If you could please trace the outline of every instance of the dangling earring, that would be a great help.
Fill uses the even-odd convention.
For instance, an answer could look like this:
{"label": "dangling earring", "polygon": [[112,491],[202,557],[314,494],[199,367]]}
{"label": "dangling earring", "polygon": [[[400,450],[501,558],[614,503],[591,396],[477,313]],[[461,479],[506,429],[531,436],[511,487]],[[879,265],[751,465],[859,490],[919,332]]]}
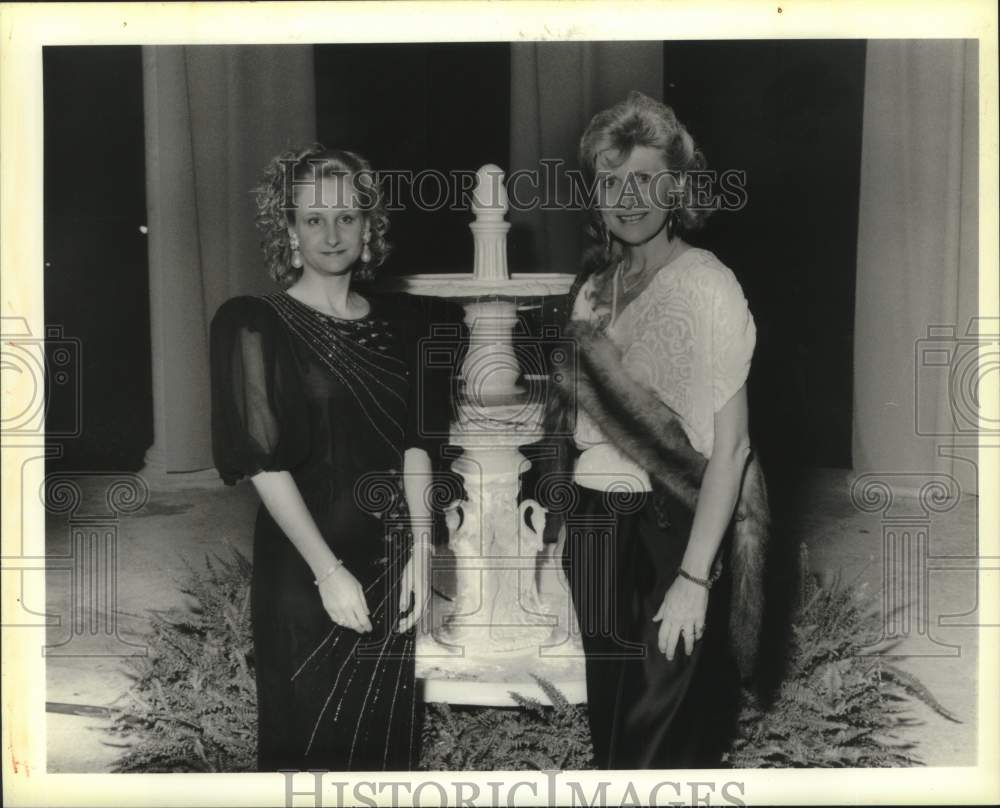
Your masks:
{"label": "dangling earring", "polygon": [[686,191],[685,182],[681,181],[679,188],[677,188],[677,196],[672,198],[672,203],[666,221],[666,233],[669,241],[673,240],[680,219],[679,212],[683,207],[687,198]]}
{"label": "dangling earring", "polygon": [[369,245],[370,237],[370,230],[365,230],[363,237],[363,248],[361,254],[361,260],[363,264],[367,264],[371,262],[372,256]]}
{"label": "dangling earring", "polygon": [[611,239],[610,232],[605,223],[601,221],[600,226],[602,237],[602,247],[605,258],[606,261],[610,261],[611,255]]}
{"label": "dangling earring", "polygon": [[671,210],[667,217],[666,226],[666,230],[668,241],[672,241],[676,230],[677,222],[677,216],[675,211]]}
{"label": "dangling earring", "polygon": [[294,234],[290,236],[291,257],[290,262],[291,266],[296,269],[301,269],[303,266],[303,259],[300,251],[298,238]]}

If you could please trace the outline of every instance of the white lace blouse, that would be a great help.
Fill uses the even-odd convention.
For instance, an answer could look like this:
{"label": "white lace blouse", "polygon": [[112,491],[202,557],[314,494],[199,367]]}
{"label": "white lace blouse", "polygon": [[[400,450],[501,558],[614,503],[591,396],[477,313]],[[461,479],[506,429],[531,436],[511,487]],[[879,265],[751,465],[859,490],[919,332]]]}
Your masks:
{"label": "white lace blouse", "polygon": [[[740,285],[731,270],[709,251],[691,248],[659,270],[639,296],[619,310],[606,332],[623,353],[623,366],[634,379],[655,392],[662,401],[678,413],[692,446],[706,458],[711,457],[714,441],[714,416],[747,380],[756,338],[756,328]],[[607,315],[607,309],[594,307],[593,277],[583,285],[574,303],[572,318],[594,320]],[[575,437],[578,447],[587,449],[609,443],[599,428],[584,412],[578,412]]]}

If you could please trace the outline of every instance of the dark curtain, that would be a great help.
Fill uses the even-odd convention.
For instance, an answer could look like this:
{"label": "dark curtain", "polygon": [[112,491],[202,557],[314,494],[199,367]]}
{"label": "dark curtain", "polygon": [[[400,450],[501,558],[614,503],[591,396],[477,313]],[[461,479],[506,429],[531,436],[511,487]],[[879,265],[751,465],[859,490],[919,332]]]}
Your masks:
{"label": "dark curtain", "polygon": [[[145,202],[141,48],[46,46],[42,52],[44,132],[44,296],[46,327],[59,329],[64,339],[79,340],[80,351],[74,349],[66,384],[57,373],[51,373],[46,416],[47,443],[62,455],[51,464],[64,469],[137,471],[143,464],[143,454],[152,441],[151,373],[146,238],[140,228],[146,224]],[[50,347],[57,351],[61,340],[55,339]]]}
{"label": "dark curtain", "polygon": [[741,210],[716,212],[693,242],[714,251],[738,276],[755,317],[759,336],[750,381],[751,424],[757,446],[772,462],[770,468],[791,470],[801,465],[851,468],[853,322],[865,53],[864,41],[772,41],[668,42],[664,54],[664,96],[705,152],[709,169],[746,172],[746,205]]}
{"label": "dark curtain", "polygon": [[395,251],[381,271],[387,275],[439,272],[472,272],[472,241],[468,225],[473,219],[457,179],[442,189],[433,174],[453,176],[455,171],[472,172],[488,162],[506,166],[510,109],[510,47],[505,43],[413,43],[381,44],[317,45],[315,49],[317,96],[316,116],[319,138],[326,146],[346,148],[363,153],[378,171],[408,172],[415,182],[386,183],[398,208],[391,212],[391,238]]}

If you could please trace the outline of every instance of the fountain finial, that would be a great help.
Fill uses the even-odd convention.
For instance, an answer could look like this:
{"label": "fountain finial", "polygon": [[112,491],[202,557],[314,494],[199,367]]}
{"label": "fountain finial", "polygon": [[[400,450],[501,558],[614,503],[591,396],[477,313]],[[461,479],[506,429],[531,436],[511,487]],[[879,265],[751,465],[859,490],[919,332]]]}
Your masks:
{"label": "fountain finial", "polygon": [[473,234],[475,251],[474,262],[474,277],[479,280],[509,280],[509,275],[507,263],[506,238],[510,224],[503,219],[509,207],[504,182],[504,171],[495,165],[487,163],[476,172],[476,185],[472,194],[472,210],[476,218],[469,226]]}
{"label": "fountain finial", "polygon": [[476,174],[476,183],[472,197],[472,209],[477,221],[502,221],[508,210],[508,203],[504,180],[504,170],[493,164],[486,164],[479,169]]}

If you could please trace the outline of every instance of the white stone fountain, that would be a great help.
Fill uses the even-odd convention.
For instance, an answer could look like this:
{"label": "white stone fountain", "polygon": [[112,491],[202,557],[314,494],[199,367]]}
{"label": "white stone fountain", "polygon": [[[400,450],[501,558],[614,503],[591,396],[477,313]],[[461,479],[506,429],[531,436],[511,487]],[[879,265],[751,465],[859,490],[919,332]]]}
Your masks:
{"label": "white stone fountain", "polygon": [[490,164],[479,169],[472,201],[475,257],[473,274],[422,274],[402,279],[403,292],[454,298],[463,303],[471,342],[461,370],[463,391],[456,422],[451,426],[450,443],[463,449],[451,468],[462,476],[467,498],[452,503],[445,514],[449,532],[448,552],[434,557],[436,592],[417,635],[417,674],[424,682],[424,700],[465,704],[512,705],[511,690],[547,702],[531,674],[552,681],[569,700],[586,700],[583,659],[576,620],[557,546],[546,550],[542,542],[546,511],[534,500],[518,501],[521,474],[531,466],[518,447],[540,440],[544,368],[521,366],[512,335],[518,320],[517,298],[534,298],[567,293],[574,276],[554,273],[509,274],[506,255],[507,201],[502,169]]}

